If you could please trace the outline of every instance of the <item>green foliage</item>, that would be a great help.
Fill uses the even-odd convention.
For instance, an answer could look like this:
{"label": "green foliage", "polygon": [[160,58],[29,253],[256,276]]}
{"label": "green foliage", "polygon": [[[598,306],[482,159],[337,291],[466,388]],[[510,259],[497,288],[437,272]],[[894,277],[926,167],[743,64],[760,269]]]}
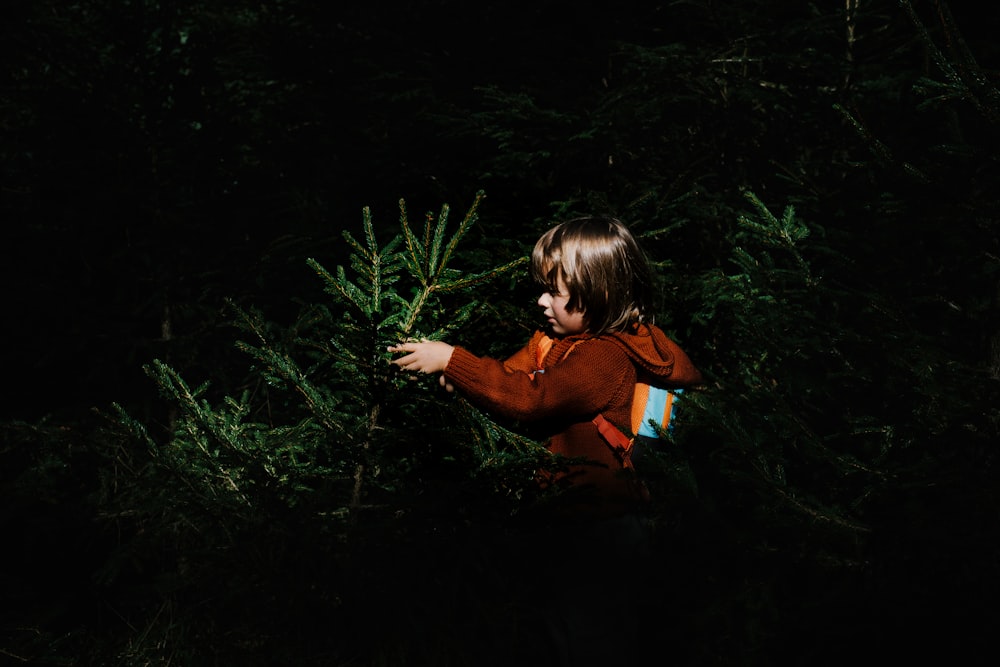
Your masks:
{"label": "green foliage", "polygon": [[[704,274],[696,301],[704,305],[693,314],[695,330],[703,331],[714,363],[707,369],[713,384],[707,395],[691,398],[692,417],[702,430],[699,436],[717,444],[712,463],[733,475],[734,488],[745,488],[758,498],[750,505],[788,521],[821,522],[847,530],[846,544],[856,541],[855,532],[869,530],[859,518],[859,503],[885,473],[879,469],[885,442],[869,448],[858,436],[852,415],[869,415],[868,395],[857,391],[868,380],[835,370],[845,362],[847,349],[856,345],[853,332],[838,325],[837,309],[845,307],[845,294],[813,274],[808,257],[818,251],[805,245],[811,231],[788,206],[778,218],[753,193],[746,194],[756,213],[741,216],[732,251],[731,270]],[[819,377],[838,378],[832,385],[816,382]],[[854,442],[846,442],[848,432],[855,435]],[[873,429],[876,439],[882,436],[880,429]]]}
{"label": "green foliage", "polygon": [[[308,259],[331,301],[306,305],[291,326],[275,326],[254,310],[231,304],[237,328],[247,336],[236,344],[253,362],[251,381],[238,397],[213,395],[209,381],[193,386],[169,365],[156,359],[145,369],[174,408],[169,436],[162,443],[122,407],[116,404],[106,454],[116,477],[104,484],[102,504],[113,508],[118,530],[132,534],[100,574],[108,586],[127,578],[133,562],[147,568],[151,559],[159,561],[170,583],[161,593],[162,605],[172,608],[194,595],[212,595],[227,605],[237,605],[254,575],[241,567],[227,585],[217,581],[218,569],[241,553],[264,569],[306,567],[315,558],[330,558],[330,578],[316,602],[325,614],[337,614],[332,596],[347,595],[353,585],[339,579],[350,575],[352,563],[372,558],[363,545],[371,540],[388,541],[404,549],[411,533],[457,529],[468,515],[501,519],[532,503],[533,473],[548,456],[543,447],[496,424],[459,397],[447,398],[433,378],[415,379],[394,371],[386,346],[404,338],[458,335],[476,312],[475,290],[515,270],[524,258],[480,271],[456,268],[459,243],[474,224],[483,195],[479,194],[456,228],[449,230],[447,205],[435,220],[429,213],[421,233],[415,233],[401,200],[400,233],[384,244],[378,243],[370,210],[364,210],[362,240],[345,233],[350,263],[329,272],[317,259]],[[133,610],[128,622],[145,626],[149,642],[129,649],[136,659],[161,655],[155,643],[169,640],[176,620]],[[316,542],[309,552],[298,557],[285,551],[301,538]],[[421,487],[439,480],[452,490],[429,495]],[[181,641],[194,650],[202,640],[189,636]],[[267,551],[272,539],[282,544],[278,554]],[[194,554],[216,554],[207,562]]]}
{"label": "green foliage", "polygon": [[[415,441],[412,418],[436,401],[433,387],[420,386],[392,371],[387,345],[412,337],[440,338],[465,326],[478,305],[469,290],[514,270],[524,259],[476,273],[451,267],[457,246],[476,219],[481,193],[453,232],[447,230],[449,207],[445,206],[434,223],[429,214],[422,235],[414,234],[401,201],[401,233],[380,247],[369,210],[364,209],[362,242],[345,231],[344,240],[350,250],[349,265],[329,272],[316,259],[308,259],[332,301],[328,304],[309,304],[286,334],[264,321],[260,313],[231,304],[238,328],[251,337],[236,346],[251,358],[259,381],[253,391],[245,390],[239,398],[224,396],[215,404],[205,397],[208,383],[192,389],[171,366],[156,360],[146,370],[178,410],[169,443],[160,448],[129,418],[123,418],[154,452],[154,460],[170,467],[205,505],[226,499],[236,513],[279,499],[292,507],[324,488],[323,512],[347,517],[361,509],[372,485],[386,492],[398,488],[412,462],[410,454],[397,462],[386,454]],[[483,442],[492,455],[497,449],[498,430],[478,417],[446,429],[443,411],[437,427],[426,413],[434,437],[453,447],[464,441]]]}
{"label": "green foliage", "polygon": [[[977,614],[996,594],[998,316],[996,41],[992,5],[953,16],[942,2],[625,4],[522,7],[444,3],[327,8],[322,2],[42,2],[20,4],[3,24],[3,213],[20,222],[6,267],[12,289],[8,385],[15,408],[42,383],[53,407],[70,391],[89,407],[113,391],[118,400],[104,429],[84,437],[81,425],[5,424],[3,450],[4,533],[16,536],[0,648],[16,660],[58,664],[485,664],[478,646],[492,647],[497,662],[532,628],[516,605],[493,589],[519,589],[491,548],[504,519],[538,502],[529,479],[545,453],[432,382],[393,374],[384,347],[404,337],[450,338],[497,357],[524,340],[532,296],[522,298],[523,250],[552,219],[592,211],[615,213],[632,224],[660,270],[659,318],[706,373],[708,385],[681,401],[676,434],[647,460],[659,567],[626,578],[659,595],[645,635],[672,663],[705,665],[844,664],[866,659],[982,655],[993,620]],[[401,205],[399,226],[378,223],[367,208],[356,236],[330,224],[391,188],[415,194],[409,201],[452,199],[471,184],[488,185],[497,207],[480,211],[480,198],[455,225],[447,207],[414,223]],[[144,362],[152,383],[113,371]],[[143,399],[147,383],[162,390],[166,406]],[[947,624],[967,630],[928,646]],[[303,306],[288,316],[290,294]]]}

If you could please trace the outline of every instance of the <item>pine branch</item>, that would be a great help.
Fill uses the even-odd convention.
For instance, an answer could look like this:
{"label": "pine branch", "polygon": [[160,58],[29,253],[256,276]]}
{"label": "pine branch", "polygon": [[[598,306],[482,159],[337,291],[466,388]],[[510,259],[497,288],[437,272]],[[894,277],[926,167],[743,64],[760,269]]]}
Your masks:
{"label": "pine branch", "polygon": [[[948,58],[937,45],[926,26],[918,15],[910,0],[901,0],[900,4],[916,29],[921,40],[935,64],[948,81],[949,93],[939,97],[938,101],[953,99],[964,99],[969,101],[984,117],[993,123],[1000,122],[1000,89],[991,83],[969,49],[956,25],[947,3],[935,0],[934,5],[951,47],[951,52],[957,60],[957,65]],[[943,84],[936,84],[943,88]]]}
{"label": "pine branch", "polygon": [[[809,264],[799,251],[798,244],[810,235],[809,227],[798,222],[793,206],[787,206],[781,218],[777,218],[753,192],[745,192],[744,196],[752,203],[763,222],[759,222],[746,215],[741,215],[736,219],[743,228],[754,233],[766,245],[783,249],[793,257],[807,287],[815,285],[815,280],[812,276]],[[749,256],[741,250],[745,257]]]}

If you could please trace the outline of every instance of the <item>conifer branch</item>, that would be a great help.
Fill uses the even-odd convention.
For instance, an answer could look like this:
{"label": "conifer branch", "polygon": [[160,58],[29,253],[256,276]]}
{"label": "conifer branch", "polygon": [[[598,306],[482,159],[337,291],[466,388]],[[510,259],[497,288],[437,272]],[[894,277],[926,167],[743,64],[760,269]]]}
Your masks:
{"label": "conifer branch", "polygon": [[400,213],[400,224],[406,249],[404,256],[404,261],[411,274],[416,277],[422,286],[426,287],[429,282],[430,271],[427,262],[427,249],[430,245],[429,236],[429,222],[425,227],[425,237],[423,241],[419,241],[413,232],[409,224],[405,201],[401,199],[399,203]]}
{"label": "conifer branch", "polygon": [[[448,218],[450,211],[450,206],[444,203],[438,216],[429,248],[428,257],[429,257],[428,268],[428,273],[432,282],[436,282],[439,272],[439,268],[445,264],[447,260],[441,261],[440,257],[441,249],[444,239]],[[430,220],[428,216],[428,225]]]}
{"label": "conifer branch", "polygon": [[[441,265],[442,269],[446,267],[456,248],[470,228],[478,218],[478,209],[485,196],[484,191],[478,191],[471,206],[466,213],[461,222],[458,229],[452,236],[445,250],[445,252],[441,260]],[[440,230],[440,235],[443,241],[443,224]]]}
{"label": "conifer branch", "polygon": [[869,533],[872,529],[864,524],[844,518],[831,511],[807,503],[801,500],[793,493],[776,485],[772,485],[771,490],[785,502],[796,510],[808,516],[814,520],[834,525],[854,532]]}
{"label": "conifer branch", "polygon": [[918,15],[910,0],[900,0],[901,5],[915,27],[920,38],[932,59],[951,86],[954,93],[940,99],[955,98],[966,99],[986,118],[993,122],[997,122],[1000,115],[1000,90],[989,81],[962,37],[946,2],[933,2],[951,47],[951,52],[958,61],[956,66],[939,48],[925,25]]}
{"label": "conifer branch", "polygon": [[237,441],[244,427],[238,422],[247,414],[246,404],[228,400],[229,407],[233,409],[231,413],[220,412],[216,414],[207,402],[198,400],[198,396],[207,388],[207,384],[192,390],[178,373],[160,360],[154,360],[144,368],[172,398],[179,401],[189,418],[182,421],[181,426],[189,437],[191,443],[201,452],[204,461],[210,464],[215,471],[216,476],[224,481],[231,491],[235,492],[246,506],[251,504],[238,483],[234,475],[222,465],[222,461],[217,450],[210,450],[205,437],[207,435],[230,451],[240,451]]}
{"label": "conifer branch", "polygon": [[509,272],[527,263],[528,257],[524,256],[514,260],[503,265],[483,272],[469,275],[444,283],[438,284],[435,291],[439,293],[447,293],[461,290],[476,286],[490,281],[501,275]]}
{"label": "conifer branch", "polygon": [[[742,227],[756,233],[766,245],[782,248],[792,256],[802,276],[806,286],[815,286],[815,280],[812,275],[810,266],[799,250],[798,244],[810,235],[810,229],[796,219],[794,207],[787,206],[781,218],[777,218],[753,192],[745,192],[745,196],[754,206],[763,222],[758,222],[745,215],[740,215],[737,220]],[[744,250],[737,249],[748,257]]]}

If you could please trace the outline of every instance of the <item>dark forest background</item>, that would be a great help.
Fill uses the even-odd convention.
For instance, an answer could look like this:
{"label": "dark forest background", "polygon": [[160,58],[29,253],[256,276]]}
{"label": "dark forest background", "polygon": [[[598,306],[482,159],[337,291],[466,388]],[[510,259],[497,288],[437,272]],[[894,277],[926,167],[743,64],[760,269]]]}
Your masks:
{"label": "dark forest background", "polygon": [[997,434],[1000,333],[999,8],[993,3],[904,0],[565,3],[388,2],[40,0],[4,8],[0,28],[0,210],[5,293],[0,514],[8,565],[3,571],[0,657],[16,665],[463,665],[520,664],[533,646],[529,562],[496,546],[532,498],[523,480],[544,453],[458,399],[392,375],[380,350],[401,335],[445,336],[484,354],[502,355],[519,347],[534,323],[534,293],[520,261],[551,222],[587,211],[619,215],[642,237],[662,279],[659,320],[705,371],[708,386],[687,400],[677,431],[646,470],[654,496],[656,567],[620,573],[644,591],[643,646],[660,662],[695,665],[839,665],[859,659],[937,659],[964,664],[990,663],[1000,569]]}

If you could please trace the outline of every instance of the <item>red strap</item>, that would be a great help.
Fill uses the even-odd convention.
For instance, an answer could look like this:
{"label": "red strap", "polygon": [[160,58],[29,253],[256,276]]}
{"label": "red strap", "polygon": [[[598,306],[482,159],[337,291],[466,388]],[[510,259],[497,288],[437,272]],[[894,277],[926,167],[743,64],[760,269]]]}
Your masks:
{"label": "red strap", "polygon": [[592,421],[597,427],[601,435],[621,458],[624,467],[631,468],[630,454],[633,441],[599,413]]}
{"label": "red strap", "polygon": [[637,382],[633,394],[633,399],[631,411],[631,427],[633,433],[638,433],[643,424],[643,419],[650,391],[650,385],[643,382]]}
{"label": "red strap", "polygon": [[537,349],[536,350],[536,369],[541,369],[544,359],[548,354],[554,342],[552,338],[544,334],[539,340]]}

